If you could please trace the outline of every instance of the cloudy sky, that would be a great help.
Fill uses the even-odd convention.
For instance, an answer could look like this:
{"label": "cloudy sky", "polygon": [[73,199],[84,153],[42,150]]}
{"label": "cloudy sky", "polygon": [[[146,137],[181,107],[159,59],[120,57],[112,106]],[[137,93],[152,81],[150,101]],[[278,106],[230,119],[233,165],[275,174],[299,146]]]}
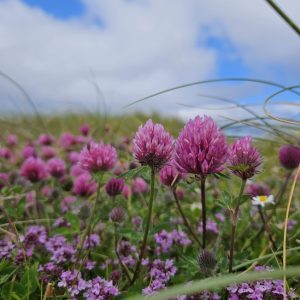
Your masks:
{"label": "cloudy sky", "polygon": [[[235,110],[220,111],[214,109],[224,107],[224,103],[203,96],[206,95],[227,98],[259,107],[266,96],[278,91],[278,88],[267,88],[263,85],[244,83],[208,84],[175,91],[149,100],[126,109],[125,105],[155,92],[186,83],[210,79],[228,77],[245,77],[258,78],[276,82],[288,86],[300,84],[300,39],[272,9],[264,0],[241,1],[236,0],[87,0],[0,0],[0,71],[19,83],[29,94],[39,110],[45,112],[71,110],[105,110],[111,113],[123,113],[131,110],[146,111],[157,111],[168,114],[173,114],[186,118],[198,112],[217,116],[221,114],[231,116]],[[31,110],[20,92],[3,75],[0,79],[0,112]],[[277,4],[300,26],[300,0],[278,0]],[[283,106],[279,103],[274,109],[297,115],[294,106]],[[244,114],[237,110],[236,114]]]}

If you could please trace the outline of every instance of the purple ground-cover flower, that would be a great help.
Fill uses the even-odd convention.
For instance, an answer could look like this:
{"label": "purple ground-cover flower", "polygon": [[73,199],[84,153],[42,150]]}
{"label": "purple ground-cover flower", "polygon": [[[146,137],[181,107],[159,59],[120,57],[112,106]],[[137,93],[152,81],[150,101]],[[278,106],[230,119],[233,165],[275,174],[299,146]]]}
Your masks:
{"label": "purple ground-cover flower", "polygon": [[[242,283],[238,285],[233,285],[227,288],[229,295],[229,299],[253,299],[257,300],[270,299],[282,299],[284,294],[283,281],[281,280],[261,280],[256,282],[248,283]],[[267,267],[262,266],[258,266],[254,269],[257,271],[272,271],[272,269]],[[286,295],[287,299],[295,299],[296,297],[292,291]]]}
{"label": "purple ground-cover flower", "polygon": [[60,277],[60,281],[57,283],[58,287],[62,287],[67,289],[70,295],[72,300],[76,300],[80,294],[84,291],[90,286],[86,281],[82,279],[82,276],[80,272],[76,270],[71,271],[67,271],[63,272]]}
{"label": "purple ground-cover flower", "polygon": [[147,287],[143,289],[143,294],[148,295],[154,294],[157,291],[162,289],[166,287],[166,285],[176,273],[178,269],[174,266],[174,262],[172,259],[168,259],[164,261],[159,259],[155,259],[153,262],[148,264],[150,281],[150,285]]}
{"label": "purple ground-cover flower", "polygon": [[107,300],[111,299],[120,294],[120,293],[117,287],[115,286],[114,285],[112,281],[108,281],[98,276],[97,277],[89,281],[88,281],[87,285],[88,287],[84,295],[85,296],[87,300]]}
{"label": "purple ground-cover flower", "polygon": [[68,261],[70,262],[74,261],[75,257],[74,256],[76,251],[74,247],[69,243],[67,241],[65,237],[61,235],[56,235],[48,239],[45,245],[46,249],[52,254],[50,260],[58,264],[63,263]]}

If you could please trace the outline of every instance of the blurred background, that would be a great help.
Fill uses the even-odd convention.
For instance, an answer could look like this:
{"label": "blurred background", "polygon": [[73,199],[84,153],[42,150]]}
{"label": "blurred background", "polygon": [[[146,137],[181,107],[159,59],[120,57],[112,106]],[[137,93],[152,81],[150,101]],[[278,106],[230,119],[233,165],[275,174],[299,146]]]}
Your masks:
{"label": "blurred background", "polygon": [[[220,122],[230,119],[246,119],[248,112],[224,101],[224,98],[249,107],[258,113],[262,114],[262,104],[267,97],[281,89],[277,87],[246,81],[229,81],[201,84],[175,90],[127,107],[133,101],[163,90],[184,84],[211,79],[224,78],[244,78],[261,79],[277,83],[287,87],[299,84],[300,72],[300,38],[273,9],[265,0],[244,1],[236,0],[187,0],[102,0],[0,0],[0,115],[31,114],[36,110],[42,114],[80,112],[121,115],[137,111],[145,113],[158,112],[164,116],[174,116],[184,120],[197,114],[208,114]],[[288,91],[275,97],[270,108],[274,114],[299,120],[299,96]],[[300,26],[300,0],[277,0],[276,4]]]}

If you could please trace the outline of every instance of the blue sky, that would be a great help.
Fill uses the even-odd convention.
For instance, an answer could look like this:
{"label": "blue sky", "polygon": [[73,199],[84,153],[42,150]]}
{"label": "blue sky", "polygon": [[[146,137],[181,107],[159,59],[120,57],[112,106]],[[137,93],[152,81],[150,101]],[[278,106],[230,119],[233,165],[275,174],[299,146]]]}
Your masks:
{"label": "blue sky", "polygon": [[[300,75],[300,63],[298,56],[300,49],[299,38],[264,1],[256,0],[246,2],[238,0],[219,1],[193,0],[188,1],[174,0],[142,0],[138,1],[116,0],[0,0],[0,39],[5,42],[0,46],[2,71],[18,81],[32,97],[40,110],[45,111],[86,109],[91,111],[100,103],[102,107],[106,105],[111,113],[124,113],[123,106],[135,100],[161,90],[181,84],[214,78],[233,77],[246,77],[259,78],[288,85],[296,84]],[[233,99],[242,103],[259,104],[277,89],[251,84],[233,82],[224,84],[211,84],[177,91],[140,104],[131,109],[148,111],[157,110],[159,101],[159,112],[170,113],[186,118],[198,112],[213,114],[218,117],[221,112],[206,110],[203,106],[214,108],[220,106],[220,102],[201,98],[198,94],[206,94]],[[13,110],[12,102],[19,101],[20,94],[9,83],[0,80],[1,96],[0,101],[4,109]],[[281,1],[277,1],[294,20],[300,20],[300,2],[289,0]],[[201,106],[197,110],[176,105],[183,102],[192,106]],[[294,113],[295,107],[286,107],[285,111]],[[285,99],[295,100],[294,96],[284,94]],[[95,84],[101,89],[101,95],[95,91]],[[279,106],[275,110],[283,110]],[[226,114],[233,115],[232,111]]]}
{"label": "blue sky", "polygon": [[64,20],[73,17],[77,17],[81,16],[84,12],[84,7],[83,3],[79,0],[23,0],[23,2],[31,6],[43,9],[44,11],[53,16],[60,19]]}

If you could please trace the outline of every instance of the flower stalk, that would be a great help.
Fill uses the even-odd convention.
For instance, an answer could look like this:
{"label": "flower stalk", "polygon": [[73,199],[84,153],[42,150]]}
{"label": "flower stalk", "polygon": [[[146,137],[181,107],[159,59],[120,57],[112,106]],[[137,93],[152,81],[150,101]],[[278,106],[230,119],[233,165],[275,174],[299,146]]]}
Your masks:
{"label": "flower stalk", "polygon": [[197,236],[193,230],[186,217],[184,213],[179,200],[176,193],[176,188],[173,188],[171,189],[176,203],[178,210],[180,214],[187,229],[190,233],[194,239],[199,245],[200,247],[202,246],[200,241]]}
{"label": "flower stalk", "polygon": [[129,285],[133,285],[137,278],[139,274],[141,265],[142,259],[144,255],[147,244],[148,237],[152,216],[153,205],[154,199],[154,195],[155,175],[155,170],[153,166],[151,169],[151,174],[150,193],[150,197],[148,211],[146,227],[144,233],[144,235],[141,249],[137,264],[135,270],[133,277]]}
{"label": "flower stalk", "polygon": [[80,259],[82,250],[83,248],[84,242],[86,238],[90,233],[92,229],[92,222],[96,211],[96,207],[100,197],[100,193],[101,185],[99,180],[97,190],[96,197],[93,204],[92,210],[90,214],[90,216],[88,220],[87,225],[83,234],[81,237],[79,244],[77,248],[77,261],[75,265],[77,264]]}
{"label": "flower stalk", "polygon": [[117,225],[118,224],[114,223],[114,228],[115,242],[114,246],[115,252],[116,255],[120,265],[124,272],[127,279],[130,284],[131,281],[131,276],[130,276],[128,268],[124,265],[120,256],[118,252],[118,238]]}
{"label": "flower stalk", "polygon": [[201,178],[200,183],[201,196],[202,214],[202,230],[203,228],[202,237],[202,248],[205,249],[206,247],[206,210],[206,199],[205,186],[206,178],[205,176]]}
{"label": "flower stalk", "polygon": [[232,225],[231,236],[230,245],[229,264],[229,271],[231,274],[233,270],[233,266],[234,248],[235,238],[237,225],[238,221],[238,217],[239,209],[241,202],[241,198],[243,194],[247,180],[243,179],[238,197],[236,206],[232,216]]}

